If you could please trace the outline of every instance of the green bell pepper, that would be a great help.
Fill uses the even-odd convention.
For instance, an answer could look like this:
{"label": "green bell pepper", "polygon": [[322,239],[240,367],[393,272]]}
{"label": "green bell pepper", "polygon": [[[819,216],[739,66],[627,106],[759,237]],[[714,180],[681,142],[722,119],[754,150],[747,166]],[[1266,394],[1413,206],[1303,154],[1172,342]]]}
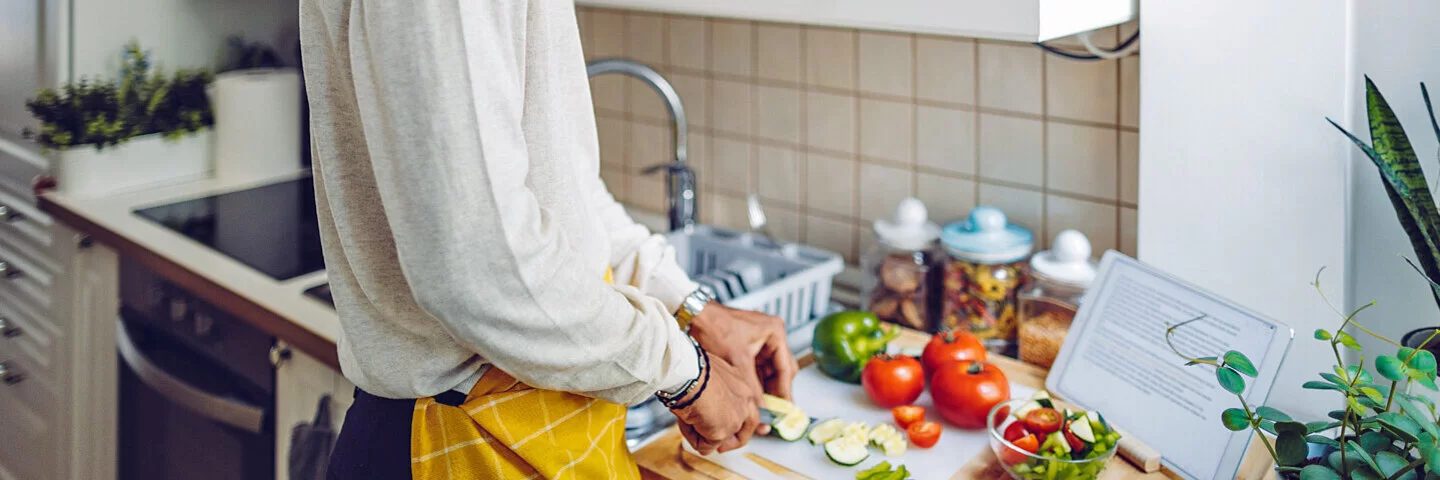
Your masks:
{"label": "green bell pepper", "polygon": [[817,323],[812,341],[812,348],[818,368],[832,378],[854,384],[860,383],[861,373],[866,363],[873,356],[884,352],[889,341],[896,337],[900,332],[898,328],[886,325],[872,313],[860,311],[844,311],[827,316]]}

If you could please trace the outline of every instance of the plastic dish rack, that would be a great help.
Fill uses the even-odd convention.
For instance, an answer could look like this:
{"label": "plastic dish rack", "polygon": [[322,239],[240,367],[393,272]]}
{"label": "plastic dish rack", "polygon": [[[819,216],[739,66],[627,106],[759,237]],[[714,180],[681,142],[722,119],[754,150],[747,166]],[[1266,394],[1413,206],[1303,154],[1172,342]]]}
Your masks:
{"label": "plastic dish rack", "polygon": [[731,284],[743,284],[726,292],[712,292],[723,304],[735,308],[759,311],[783,318],[788,331],[800,326],[829,310],[833,278],[843,270],[844,262],[840,254],[793,243],[778,244],[758,235],[737,232],[702,224],[688,232],[680,231],[668,233],[668,240],[676,248],[678,262],[704,288],[728,277]]}

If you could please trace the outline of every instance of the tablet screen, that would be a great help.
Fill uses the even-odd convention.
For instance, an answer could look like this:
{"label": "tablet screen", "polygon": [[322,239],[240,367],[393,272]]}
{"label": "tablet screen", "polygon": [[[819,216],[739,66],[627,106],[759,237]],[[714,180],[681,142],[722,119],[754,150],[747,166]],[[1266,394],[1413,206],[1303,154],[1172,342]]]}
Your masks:
{"label": "tablet screen", "polygon": [[1246,354],[1262,373],[1260,381],[1247,377],[1246,399],[1254,406],[1264,400],[1285,348],[1273,349],[1277,334],[1284,334],[1287,347],[1290,330],[1153,270],[1127,257],[1107,255],[1106,267],[1088,295],[1070,334],[1062,356],[1063,368],[1057,364],[1056,371],[1061,372],[1055,390],[1070,401],[1098,411],[1110,421],[1161,452],[1168,467],[1186,477],[1200,479],[1230,477],[1238,467],[1239,455],[1232,454],[1238,441],[1242,448],[1253,434],[1247,430],[1237,434],[1224,428],[1219,420],[1223,409],[1239,406],[1238,399],[1217,384],[1214,367],[1184,365],[1185,361],[1167,346],[1164,335],[1168,326],[1199,317],[1205,317],[1178,329],[1173,337],[1174,346],[1189,357],[1218,356],[1231,349]]}

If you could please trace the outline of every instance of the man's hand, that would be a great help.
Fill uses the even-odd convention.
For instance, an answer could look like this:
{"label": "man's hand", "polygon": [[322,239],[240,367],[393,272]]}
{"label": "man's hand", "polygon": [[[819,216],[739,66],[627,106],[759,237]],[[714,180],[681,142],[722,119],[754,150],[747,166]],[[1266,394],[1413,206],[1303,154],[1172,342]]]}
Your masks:
{"label": "man's hand", "polygon": [[748,378],[742,372],[718,356],[710,355],[708,362],[710,373],[709,382],[694,402],[683,410],[672,410],[679,420],[679,427],[682,434],[699,453],[707,455],[715,451],[725,452],[745,446],[760,425],[759,410],[763,404],[762,394],[754,384],[753,375]]}
{"label": "man's hand", "polygon": [[[723,358],[737,369],[747,372],[755,372],[753,378],[758,388],[763,386],[763,391],[790,400],[792,384],[798,369],[798,364],[787,344],[783,319],[762,313],[728,308],[716,302],[711,302],[692,321],[689,334],[713,356]],[[762,434],[767,433],[768,429],[762,429]]]}

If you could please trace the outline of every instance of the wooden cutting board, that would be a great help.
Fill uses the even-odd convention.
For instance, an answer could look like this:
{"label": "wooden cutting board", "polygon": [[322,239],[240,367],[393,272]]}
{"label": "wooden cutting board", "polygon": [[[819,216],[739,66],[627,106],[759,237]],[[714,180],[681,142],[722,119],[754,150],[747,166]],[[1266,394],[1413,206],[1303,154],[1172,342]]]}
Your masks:
{"label": "wooden cutting board", "polygon": [[[793,457],[779,457],[782,453],[789,456],[791,448],[801,455],[816,454],[821,461],[825,458],[822,450],[802,439],[796,445],[774,448],[775,438],[756,439],[744,449],[731,452],[720,462],[688,452],[683,438],[674,426],[634,454],[645,479],[684,479],[693,478],[727,480],[759,480],[776,478],[787,480],[853,478],[853,471],[849,477],[830,475],[828,470],[805,474],[787,467],[810,465],[810,462],[797,462]],[[970,458],[955,458],[952,471],[934,476],[914,476],[928,480],[933,478],[1002,480],[1009,478],[987,445]],[[1036,389],[1043,388],[1045,370],[1011,359],[997,356],[990,360],[1005,372],[1012,384]],[[1252,442],[1251,449],[1237,477],[1249,480],[1273,478],[1270,459],[1260,442]],[[1145,474],[1117,456],[1100,476],[1102,480],[1175,478],[1166,471]],[[907,329],[892,344],[902,348],[921,347],[928,339],[928,335]],[[813,416],[819,416],[808,407],[805,397],[814,394],[800,391],[803,384],[796,383],[797,403]],[[874,451],[870,460],[861,465],[870,465],[886,458]],[[906,460],[913,454],[908,451],[905,456],[891,461],[910,465]],[[859,405],[869,404],[865,398],[846,398]],[[836,389],[859,388],[835,382]],[[942,436],[942,443],[953,432],[948,428]],[[927,410],[927,418],[935,415],[933,408]],[[802,361],[802,366],[810,363],[808,358]]]}

